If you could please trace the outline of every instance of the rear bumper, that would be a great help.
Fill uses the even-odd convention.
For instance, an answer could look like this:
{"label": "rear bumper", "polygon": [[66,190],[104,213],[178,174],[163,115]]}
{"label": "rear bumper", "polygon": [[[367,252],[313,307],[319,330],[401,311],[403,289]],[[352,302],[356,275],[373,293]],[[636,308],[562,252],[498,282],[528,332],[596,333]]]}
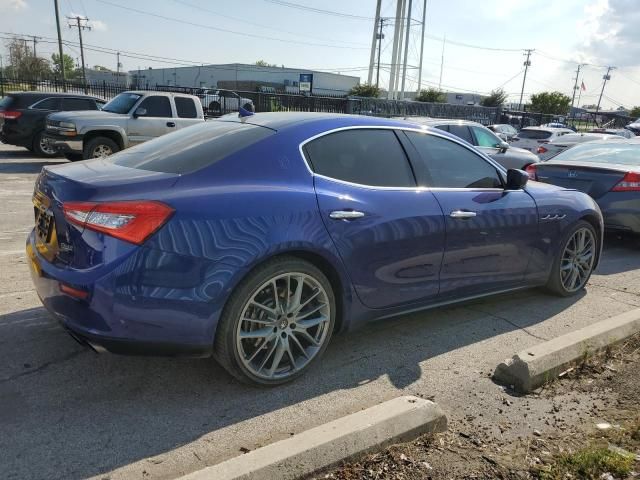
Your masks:
{"label": "rear bumper", "polygon": [[605,230],[613,230],[626,231],[640,235],[640,197],[637,192],[611,192],[596,200],[603,213]]}
{"label": "rear bumper", "polygon": [[[45,308],[75,339],[97,351],[106,351],[119,354],[208,356],[212,353],[213,337],[230,282],[229,268],[203,260],[200,265],[209,271],[200,280],[205,281],[207,275],[213,275],[212,284],[179,289],[178,282],[185,282],[186,275],[172,277],[176,288],[167,288],[167,279],[180,260],[176,255],[144,248],[135,248],[114,265],[102,268],[96,272],[95,268],[84,271],[70,269],[51,264],[38,252],[33,231],[27,241],[27,256],[35,289]],[[87,299],[79,299],[61,291],[61,284],[88,292]],[[164,280],[165,287],[158,285]]]}

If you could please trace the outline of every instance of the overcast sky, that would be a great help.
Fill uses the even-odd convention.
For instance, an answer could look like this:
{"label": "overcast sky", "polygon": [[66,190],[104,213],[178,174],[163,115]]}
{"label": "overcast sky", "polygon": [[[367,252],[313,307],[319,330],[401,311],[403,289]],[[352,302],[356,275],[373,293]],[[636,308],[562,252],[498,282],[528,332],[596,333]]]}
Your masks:
{"label": "overcast sky", "polygon": [[[580,76],[586,87],[579,104],[596,103],[607,65],[615,66],[602,103],[605,108],[640,105],[640,12],[638,0],[428,0],[422,87],[438,85],[440,81],[443,39],[446,35],[441,85],[444,90],[484,92],[503,85],[512,100],[518,101],[523,77],[523,48],[534,49],[524,95],[546,90],[558,90],[570,95],[577,62],[587,63]],[[136,0],[59,0],[61,15],[76,14],[88,17],[94,29],[83,34],[87,45],[86,64],[116,68],[115,54],[95,51],[96,47],[131,52],[120,57],[125,69],[216,63],[252,63],[259,59],[289,67],[333,70],[357,76],[366,81],[376,0]],[[56,33],[53,0],[0,0],[0,29],[4,38],[9,33],[41,36],[37,51],[48,56],[56,50]],[[416,25],[411,33],[409,64],[418,64],[419,29]],[[393,26],[386,29],[381,64],[389,64]],[[382,15],[387,18],[395,16],[395,0],[383,0]],[[65,20],[63,39],[77,42],[77,30],[67,28]],[[415,90],[418,76],[415,68],[410,70],[407,90]],[[415,21],[421,20],[423,0],[413,0]],[[383,65],[380,84],[386,86],[388,79],[387,67]],[[64,47],[74,58],[79,57],[79,47]],[[132,58],[141,54],[163,57],[155,60]],[[312,8],[296,8],[296,4]]]}

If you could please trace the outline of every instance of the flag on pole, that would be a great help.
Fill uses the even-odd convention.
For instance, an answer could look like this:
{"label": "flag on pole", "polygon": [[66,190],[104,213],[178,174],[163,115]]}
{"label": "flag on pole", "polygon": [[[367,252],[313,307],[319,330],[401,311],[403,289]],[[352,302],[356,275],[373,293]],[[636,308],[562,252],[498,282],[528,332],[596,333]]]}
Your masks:
{"label": "flag on pole", "polygon": [[582,91],[586,91],[586,87],[583,81],[581,83],[581,89]]}

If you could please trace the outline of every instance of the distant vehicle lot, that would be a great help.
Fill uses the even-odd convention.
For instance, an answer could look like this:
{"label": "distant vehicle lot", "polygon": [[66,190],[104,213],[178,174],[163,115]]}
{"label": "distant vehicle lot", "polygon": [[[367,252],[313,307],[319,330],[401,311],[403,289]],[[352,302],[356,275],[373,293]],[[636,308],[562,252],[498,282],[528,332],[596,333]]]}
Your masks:
{"label": "distant vehicle lot", "polygon": [[[316,365],[309,375],[276,390],[259,390],[239,384],[212,361],[96,355],[78,345],[47,315],[33,291],[24,252],[24,240],[33,223],[32,186],[41,166],[66,161],[35,158],[27,151],[0,144],[0,196],[4,207],[0,214],[0,266],[5,280],[0,287],[0,398],[1,450],[0,477],[5,479],[91,477],[168,479],[219,461],[300,431],[401,394],[414,394],[439,401],[453,420],[480,414],[500,422],[505,415],[485,409],[482,396],[495,396],[496,388],[486,374],[512,352],[594,322],[640,306],[640,246],[635,240],[607,238],[602,263],[588,285],[586,292],[573,299],[555,299],[534,290],[377,323],[346,336],[337,336],[320,364]],[[515,429],[526,428],[531,419],[514,420]]]}

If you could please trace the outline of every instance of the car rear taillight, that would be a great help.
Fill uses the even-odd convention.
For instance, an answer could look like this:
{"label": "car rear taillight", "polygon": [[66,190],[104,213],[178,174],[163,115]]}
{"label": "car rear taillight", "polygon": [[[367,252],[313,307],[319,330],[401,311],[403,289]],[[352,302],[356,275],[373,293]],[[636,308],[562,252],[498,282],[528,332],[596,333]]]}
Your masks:
{"label": "car rear taillight", "polygon": [[531,180],[537,180],[537,168],[535,164],[530,164],[525,167],[525,170]]}
{"label": "car rear taillight", "polygon": [[0,111],[0,118],[8,119],[13,120],[19,118],[22,114],[22,112],[16,111],[6,110],[8,111]]}
{"label": "car rear taillight", "polygon": [[141,244],[164,224],[174,212],[172,208],[163,203],[155,201],[120,201],[118,202],[67,202],[63,204],[64,215],[68,221],[88,229],[104,233],[110,236],[136,244]]}
{"label": "car rear taillight", "polygon": [[544,147],[545,146],[541,146],[537,148],[537,153],[539,154],[543,154],[547,152],[549,150]]}
{"label": "car rear taillight", "polygon": [[610,191],[640,191],[640,173],[631,172],[627,172],[621,181],[616,184]]}

